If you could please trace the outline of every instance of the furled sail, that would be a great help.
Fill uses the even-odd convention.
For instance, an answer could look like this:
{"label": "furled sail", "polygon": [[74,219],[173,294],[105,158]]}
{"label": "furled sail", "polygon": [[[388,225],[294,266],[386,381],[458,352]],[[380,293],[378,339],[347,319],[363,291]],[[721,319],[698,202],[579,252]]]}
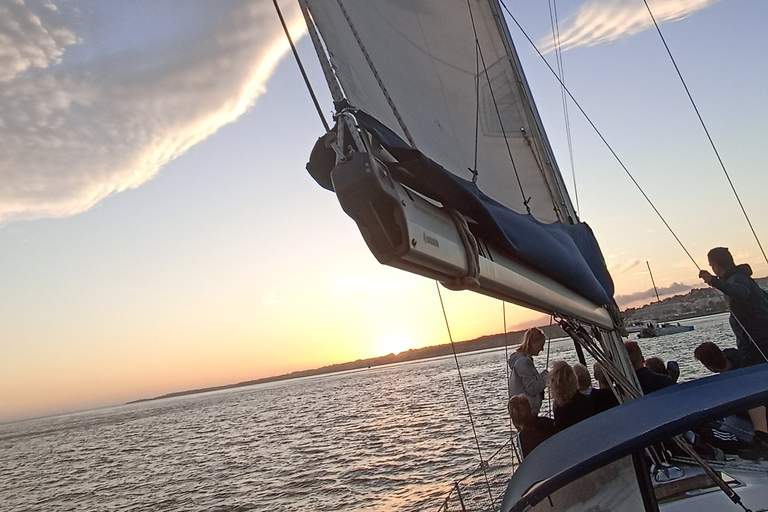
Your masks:
{"label": "furled sail", "polygon": [[[570,315],[610,329],[615,322],[599,308],[613,305],[613,284],[591,230],[578,220],[558,170],[496,0],[380,0],[372,2],[301,0],[326,49],[335,78],[343,90],[343,102],[336,98],[338,108],[351,105],[357,127],[363,129],[393,162],[384,163],[364,152],[341,159],[351,170],[332,173],[334,156],[324,140],[318,142],[308,168],[321,185],[335,189],[345,210],[355,219],[378,261],[445,281],[471,265],[458,234],[446,234],[441,225],[453,223],[447,213],[431,211],[408,192],[414,190],[432,202],[459,212],[469,222],[468,229],[481,241],[481,292],[540,310]],[[386,198],[363,198],[356,183],[361,175],[378,175],[381,180],[406,186],[402,192],[392,183],[383,184]],[[503,268],[482,271],[484,263],[500,263]],[[497,275],[513,267],[511,277],[497,280]],[[354,188],[349,200],[342,199],[342,189]],[[460,254],[454,261],[446,247]],[[402,203],[403,213],[392,213]]]}

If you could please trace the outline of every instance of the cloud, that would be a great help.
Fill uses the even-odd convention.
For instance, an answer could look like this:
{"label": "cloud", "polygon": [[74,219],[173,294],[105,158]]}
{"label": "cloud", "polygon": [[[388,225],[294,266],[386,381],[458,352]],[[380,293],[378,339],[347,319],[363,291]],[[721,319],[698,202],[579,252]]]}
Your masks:
{"label": "cloud", "polygon": [[[44,11],[37,13],[33,12],[21,0],[0,5],[0,84],[9,81],[30,68],[46,68],[51,65],[59,63],[66,48],[80,42],[74,31],[59,24]],[[56,6],[51,4],[52,8],[44,5],[46,9],[56,11]]]}
{"label": "cloud", "polygon": [[[623,0],[592,0],[582,5],[577,12],[562,21],[559,32],[561,49],[565,50],[581,46],[592,46],[634,35],[653,27],[653,22],[644,3],[640,1],[634,2]],[[686,17],[719,1],[720,0],[647,0],[657,23],[677,21]],[[544,54],[555,50],[551,36],[543,39],[537,44]]]}
{"label": "cloud", "polygon": [[[243,114],[255,102],[288,46],[270,0],[189,1],[169,2],[136,1],[122,9],[117,5],[90,4],[82,12],[69,2],[16,2],[0,7],[0,221],[65,216],[84,211],[108,195],[141,185],[152,177],[165,164]],[[283,10],[289,25],[298,29],[301,18],[297,7]]]}
{"label": "cloud", "polygon": [[[632,294],[616,296],[615,299],[618,305],[622,307],[644,300],[656,300],[656,294],[653,288],[644,291],[638,292]],[[675,282],[667,287],[658,287],[658,296],[665,296],[682,293],[686,293],[695,287],[693,286]]]}
{"label": "cloud", "polygon": [[635,259],[620,263],[616,263],[609,266],[609,272],[613,275],[619,275],[624,273],[636,267],[641,264],[642,261]]}

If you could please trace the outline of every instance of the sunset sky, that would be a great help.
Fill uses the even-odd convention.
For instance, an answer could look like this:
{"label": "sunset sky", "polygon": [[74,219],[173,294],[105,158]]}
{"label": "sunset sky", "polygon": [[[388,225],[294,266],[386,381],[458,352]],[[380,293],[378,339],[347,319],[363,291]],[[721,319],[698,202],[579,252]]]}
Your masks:
{"label": "sunset sky", "polygon": [[[313,143],[324,131],[291,55],[271,1],[62,1],[0,0],[0,422],[102,406],[189,389],[228,384],[449,341],[434,282],[379,265],[332,193],[319,188],[304,170]],[[702,268],[709,248],[725,245],[758,276],[768,275],[768,267],[641,0],[589,0],[558,4],[566,84]],[[762,244],[768,244],[768,114],[767,3],[763,0],[648,0]],[[559,86],[512,20],[509,25],[558,160],[581,217],[594,229],[616,284],[617,301],[623,306],[644,304],[654,295],[645,262],[649,260],[659,292],[680,293],[700,284],[697,269],[572,104],[569,108],[576,188],[573,181]],[[472,293],[441,290],[455,341],[503,331],[502,303]],[[548,2],[507,2],[510,11],[555,67]],[[328,119],[333,107],[295,5],[280,0]],[[508,329],[549,322],[538,314],[507,306]]]}

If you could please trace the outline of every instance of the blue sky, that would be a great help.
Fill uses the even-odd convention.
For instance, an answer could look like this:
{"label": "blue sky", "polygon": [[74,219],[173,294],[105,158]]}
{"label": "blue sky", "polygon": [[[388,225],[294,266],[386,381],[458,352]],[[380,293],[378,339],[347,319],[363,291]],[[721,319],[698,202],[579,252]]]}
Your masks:
{"label": "blue sky", "polygon": [[[378,265],[333,195],[317,186],[303,169],[312,146],[323,130],[286,47],[271,2],[0,2],[0,351],[0,421],[111,404],[186,389],[230,383],[448,341],[433,282]],[[655,31],[643,23],[644,2],[591,1],[559,6],[561,34],[578,34],[563,55],[567,85],[703,267],[707,249],[724,244],[763,277],[768,271]],[[768,5],[761,1],[655,1],[650,2],[759,236],[766,234],[767,101],[768,63],[764,57]],[[652,297],[645,261],[650,261],[658,287],[682,290],[698,283],[697,270],[571,105],[570,113],[580,211],[599,239],[620,296]],[[511,30],[567,183],[572,187],[559,87],[512,23]],[[501,303],[468,293],[443,291],[455,340],[502,332]],[[542,48],[551,37],[548,7],[508,2],[509,9]],[[298,45],[328,115],[331,107],[306,37]],[[542,320],[537,315],[512,309],[506,323],[512,327]],[[290,22],[300,28],[297,10],[288,2],[280,2]],[[612,40],[600,40],[595,34],[612,34]]]}

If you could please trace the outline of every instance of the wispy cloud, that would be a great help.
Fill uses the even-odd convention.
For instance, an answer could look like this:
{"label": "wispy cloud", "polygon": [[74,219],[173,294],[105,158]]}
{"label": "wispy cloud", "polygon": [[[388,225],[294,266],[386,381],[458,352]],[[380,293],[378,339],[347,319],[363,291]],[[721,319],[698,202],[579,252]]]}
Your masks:
{"label": "wispy cloud", "polygon": [[[644,3],[640,1],[629,2],[625,0],[593,0],[582,5],[576,13],[563,20],[559,31],[561,48],[565,50],[581,46],[591,46],[620,39],[631,36],[653,27],[653,22]],[[657,22],[660,23],[680,20],[719,1],[715,0],[647,0]],[[554,46],[551,37],[542,39],[538,45],[544,53],[554,51]]]}
{"label": "wispy cloud", "polygon": [[[264,90],[264,85],[288,48],[270,0],[191,1],[168,2],[134,1],[130,6],[131,19],[125,20],[126,8],[90,3],[78,10],[79,2],[14,1],[0,7],[0,221],[71,215],[85,210],[110,194],[139,186],[155,175],[162,166],[243,114]],[[283,12],[291,24],[298,27],[299,11],[286,5]],[[142,42],[147,33],[155,39]]]}
{"label": "wispy cloud", "polygon": [[632,269],[637,267],[641,264],[640,260],[634,259],[633,260],[625,261],[620,263],[616,263],[609,265],[609,272],[613,275],[618,275],[623,274]]}

